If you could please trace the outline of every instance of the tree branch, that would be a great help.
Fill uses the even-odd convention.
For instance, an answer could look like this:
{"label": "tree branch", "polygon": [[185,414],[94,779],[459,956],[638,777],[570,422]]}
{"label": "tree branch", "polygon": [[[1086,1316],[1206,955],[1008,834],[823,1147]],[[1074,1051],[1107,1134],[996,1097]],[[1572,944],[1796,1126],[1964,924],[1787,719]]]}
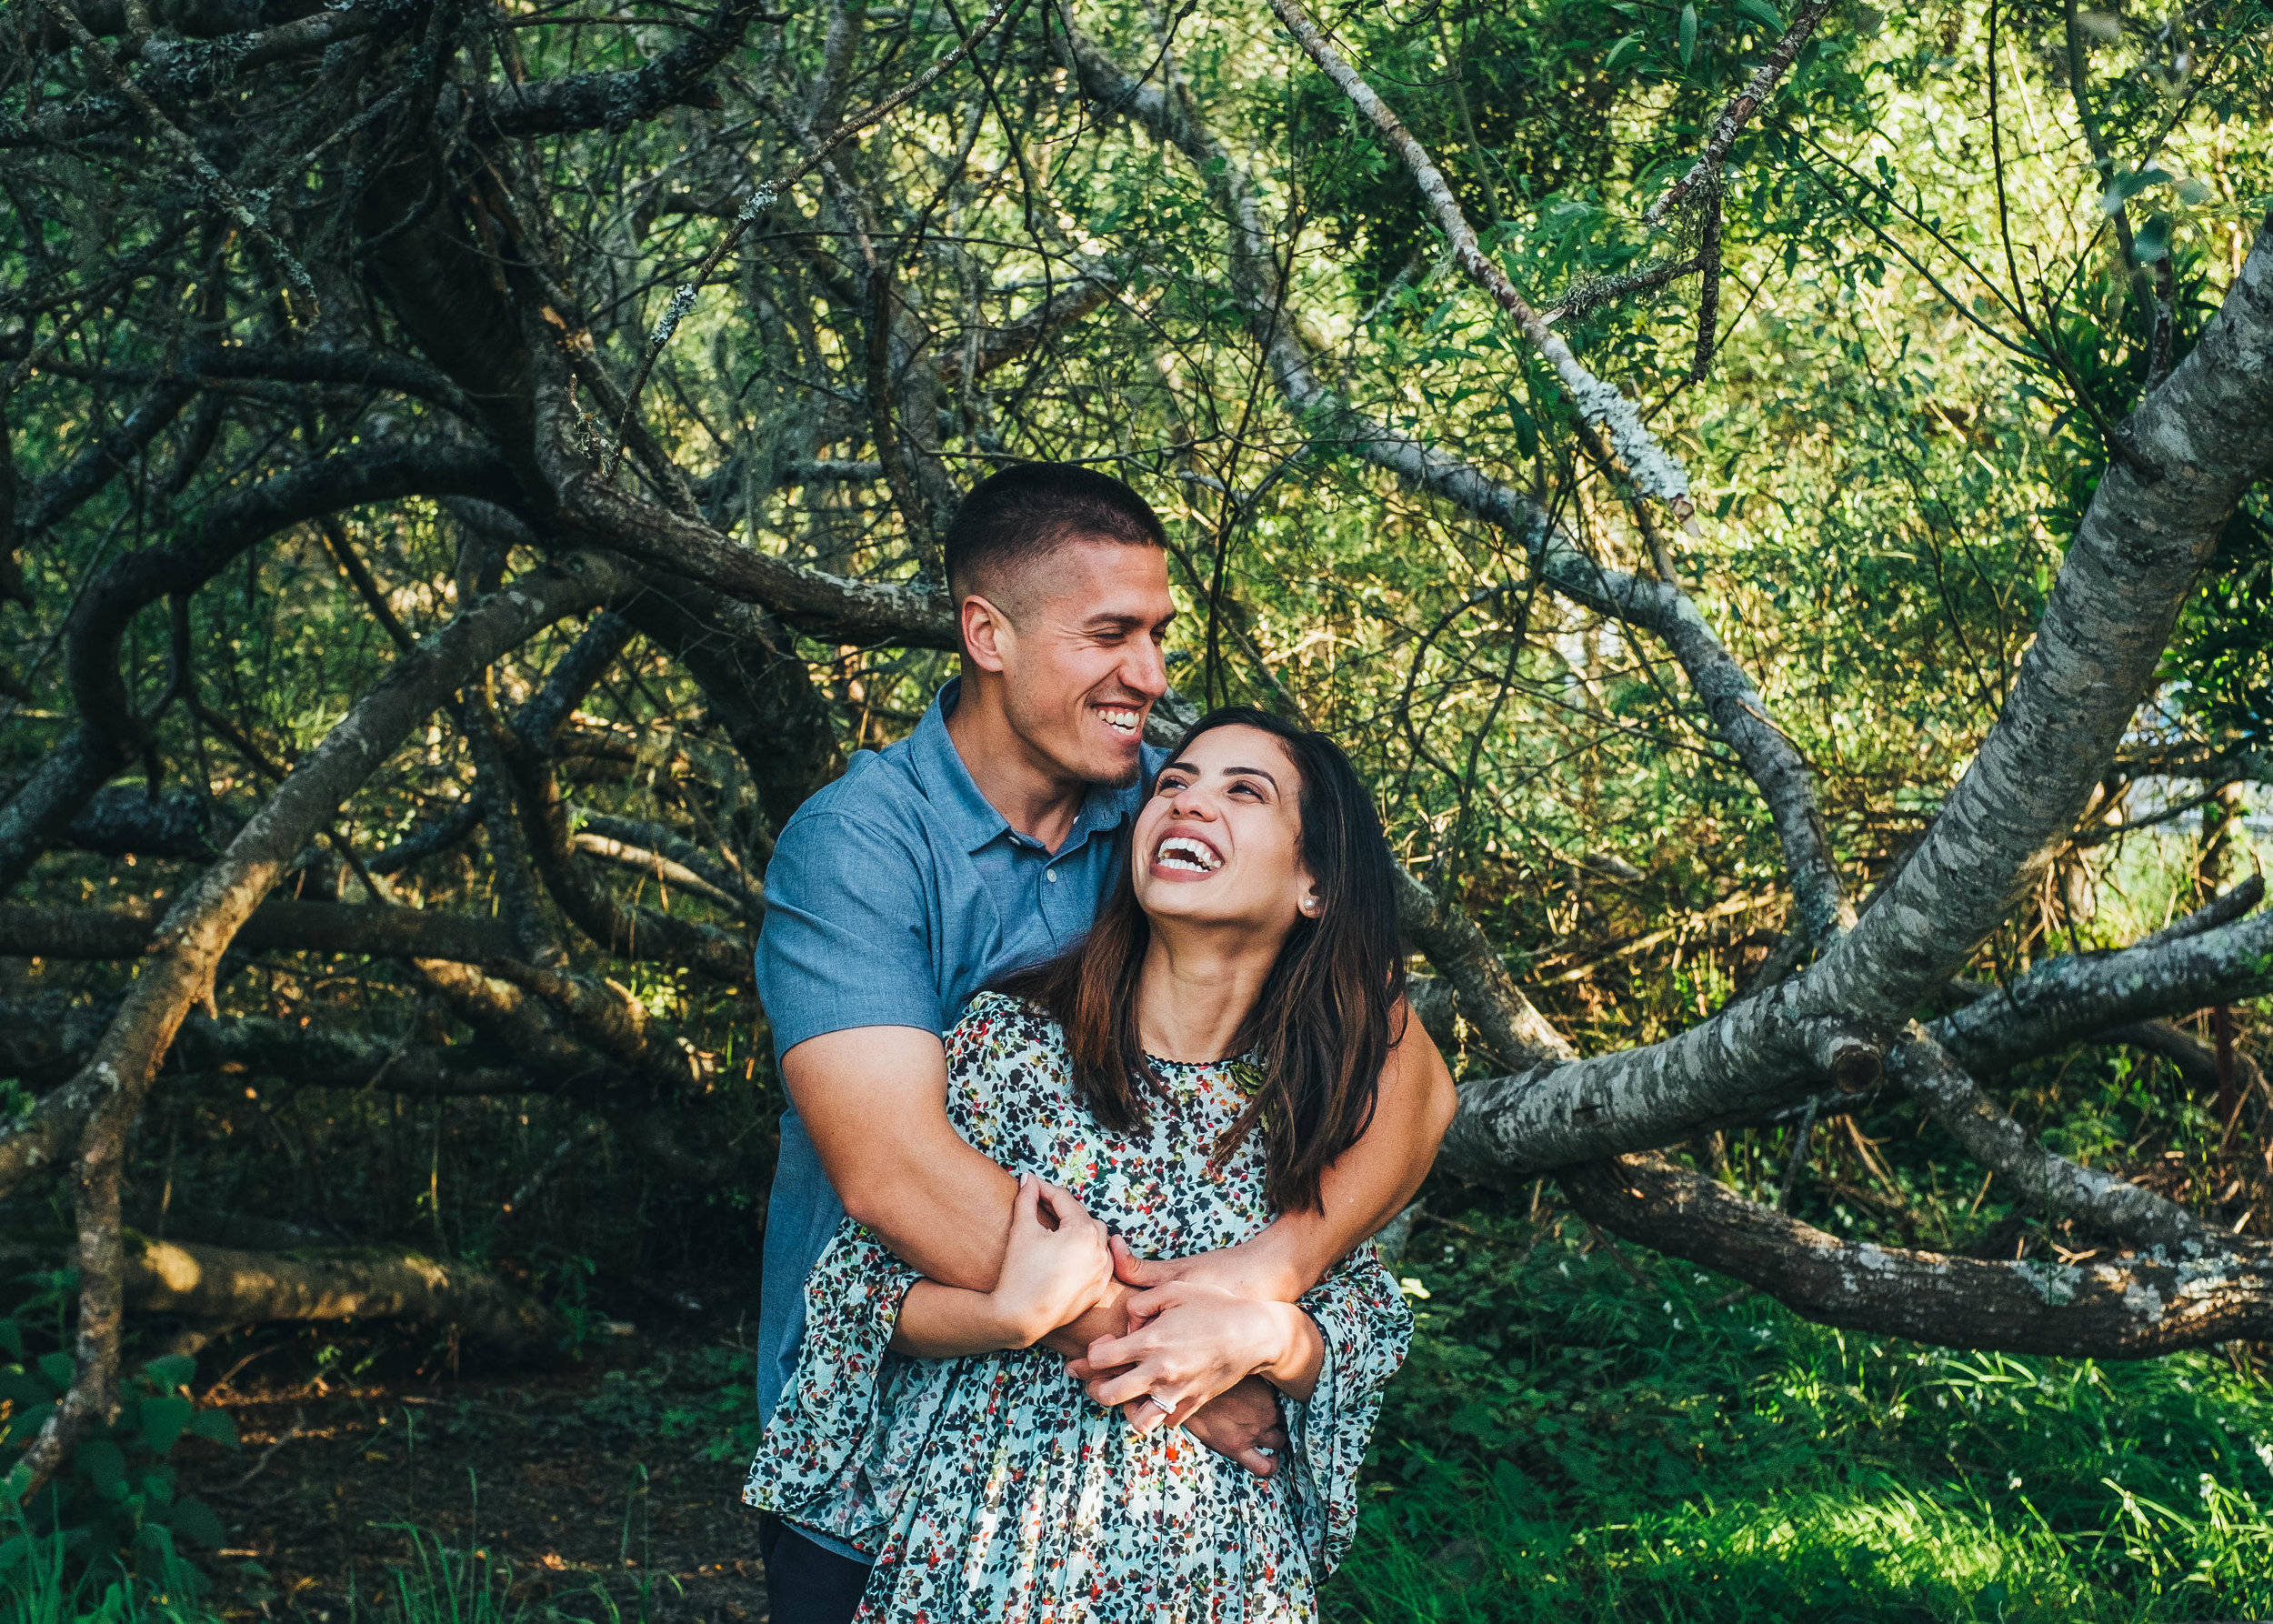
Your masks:
{"label": "tree branch", "polygon": [[[243,924],[232,947],[243,952],[304,952],[377,957],[440,958],[476,963],[514,956],[519,950],[512,931],[499,921],[403,907],[275,900],[262,903]],[[155,951],[163,911],[154,903],[135,903],[115,907],[0,907],[0,956],[93,960],[135,958]]]}
{"label": "tree branch", "polygon": [[2139,1256],[2083,1266],[2028,1262],[2002,1263],[1851,1243],[1742,1198],[1720,1184],[1650,1158],[1628,1157],[1567,1170],[1558,1179],[1577,1211],[1611,1232],[1761,1288],[1807,1319],[1935,1344],[2021,1353],[2130,1359],[2273,1334],[2273,1261],[2261,1253],[2170,1261]]}

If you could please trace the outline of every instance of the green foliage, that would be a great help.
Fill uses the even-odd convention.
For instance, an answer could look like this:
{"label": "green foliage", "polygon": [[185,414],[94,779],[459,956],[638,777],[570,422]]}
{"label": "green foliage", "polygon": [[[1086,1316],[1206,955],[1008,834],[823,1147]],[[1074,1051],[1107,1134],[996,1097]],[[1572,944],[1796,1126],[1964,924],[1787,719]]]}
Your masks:
{"label": "green foliage", "polygon": [[672,1441],[693,1440],[697,1459],[716,1462],[746,1461],[755,1452],[761,1432],[756,1406],[753,1357],[746,1348],[722,1345],[668,1353],[639,1369],[605,1371],[597,1392],[579,1403],[579,1415],[596,1426]]}
{"label": "green foliage", "polygon": [[13,1501],[0,1522],[0,1624],[209,1624],[209,1617],[195,1602],[202,1587],[198,1574],[187,1562],[167,1549],[142,1574],[128,1573],[116,1562],[75,1577],[68,1530],[38,1533]]}
{"label": "green foliage", "polygon": [[2229,730],[2244,740],[2260,744],[2273,738],[2273,528],[2262,513],[2245,506],[2228,525],[2212,566],[2185,614],[2167,660],[2167,677],[2178,687],[2181,705],[2211,727]]}
{"label": "green foliage", "polygon": [[[215,1547],[225,1536],[219,1519],[205,1500],[180,1492],[168,1458],[185,1437],[236,1448],[235,1425],[225,1410],[197,1408],[185,1391],[195,1362],[184,1355],[152,1359],[123,1379],[115,1414],[91,1426],[56,1475],[32,1502],[15,1537],[0,1542],[0,1579],[18,1570],[45,1596],[67,1573],[72,1595],[120,1571],[132,1580],[156,1581],[176,1594],[194,1590],[194,1573],[182,1559],[182,1547]],[[67,1313],[75,1289],[75,1272],[67,1270],[25,1277],[20,1283],[33,1288],[0,1324],[0,1448],[18,1453],[32,1440],[72,1382],[73,1360],[66,1348]],[[16,1478],[26,1469],[19,1460],[4,1491],[10,1505],[21,1498]]]}
{"label": "green foliage", "polygon": [[1422,1225],[1401,1268],[1419,1292],[1415,1353],[1385,1405],[1358,1546],[1328,1595],[1339,1618],[1384,1621],[1518,1619],[2052,1620],[2265,1616],[2273,1602],[2273,1389],[2207,1353],[2131,1366],[1957,1352],[1827,1330],[1677,1264],[1628,1272],[1585,1239],[1471,1214],[1457,1227]]}

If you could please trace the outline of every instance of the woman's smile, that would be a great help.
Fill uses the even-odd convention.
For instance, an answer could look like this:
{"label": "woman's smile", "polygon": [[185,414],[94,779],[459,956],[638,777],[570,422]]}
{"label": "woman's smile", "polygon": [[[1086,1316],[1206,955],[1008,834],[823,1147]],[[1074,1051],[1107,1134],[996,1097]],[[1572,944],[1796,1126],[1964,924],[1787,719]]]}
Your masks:
{"label": "woman's smile", "polygon": [[1219,848],[1209,839],[1193,831],[1179,831],[1165,837],[1157,847],[1151,868],[1157,877],[1172,879],[1205,879],[1223,867],[1225,858]]}

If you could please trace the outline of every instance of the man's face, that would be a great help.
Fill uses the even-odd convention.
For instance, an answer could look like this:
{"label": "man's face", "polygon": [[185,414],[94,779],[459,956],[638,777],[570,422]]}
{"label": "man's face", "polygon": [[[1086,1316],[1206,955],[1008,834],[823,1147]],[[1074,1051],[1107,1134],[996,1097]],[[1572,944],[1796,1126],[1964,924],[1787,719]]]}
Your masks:
{"label": "man's face", "polygon": [[1140,746],[1150,707],[1167,689],[1162,647],[1174,613],[1164,548],[1105,541],[1075,541],[1052,551],[1008,582],[984,582],[966,596],[963,612],[966,645],[980,667],[1001,672],[1007,721],[1025,744],[1053,773],[1085,782],[1121,787],[1135,781],[1141,767]]}

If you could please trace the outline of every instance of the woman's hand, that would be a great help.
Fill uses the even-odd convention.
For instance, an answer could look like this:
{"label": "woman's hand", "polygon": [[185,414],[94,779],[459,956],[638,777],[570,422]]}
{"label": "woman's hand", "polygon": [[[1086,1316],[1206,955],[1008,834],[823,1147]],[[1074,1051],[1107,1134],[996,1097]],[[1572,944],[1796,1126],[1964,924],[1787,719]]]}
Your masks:
{"label": "woman's hand", "polygon": [[1003,1347],[1028,1348],[1055,1329],[1080,1317],[1114,1289],[1115,1283],[1106,1232],[1070,1192],[1032,1174],[1021,1174],[1012,1213],[1009,1237],[996,1286],[986,1299],[1003,1333]]}
{"label": "woman's hand", "polygon": [[1174,1281],[1129,1300],[1129,1334],[1095,1341],[1086,1358],[1068,1366],[1097,1403],[1129,1407],[1129,1420],[1141,1433],[1164,1424],[1179,1424],[1200,1407],[1250,1375],[1259,1375],[1297,1399],[1309,1396],[1323,1361],[1324,1341],[1308,1316],[1291,1305],[1250,1299],[1197,1281]]}

